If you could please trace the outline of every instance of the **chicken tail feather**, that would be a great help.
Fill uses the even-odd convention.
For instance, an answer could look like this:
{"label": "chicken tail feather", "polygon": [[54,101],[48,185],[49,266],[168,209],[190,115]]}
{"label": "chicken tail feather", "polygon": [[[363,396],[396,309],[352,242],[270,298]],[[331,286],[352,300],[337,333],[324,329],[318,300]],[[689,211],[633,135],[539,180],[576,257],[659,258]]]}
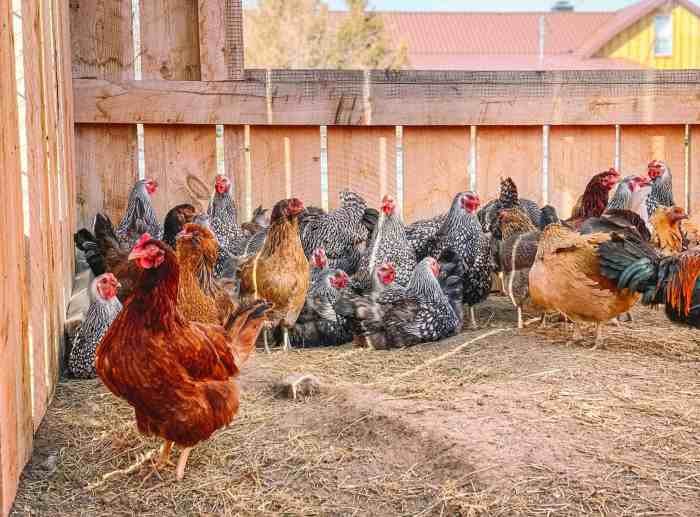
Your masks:
{"label": "chicken tail feather", "polygon": [[94,235],[88,230],[83,228],[74,234],[74,241],[77,248],[84,253],[87,262],[92,272],[96,277],[106,272],[105,259]]}
{"label": "chicken tail feather", "polygon": [[271,310],[272,304],[262,300],[257,300],[243,307],[241,307],[229,317],[225,325],[226,330],[231,339],[231,346],[235,353],[236,359],[236,364],[239,368],[245,363],[252,352],[255,348],[256,342],[266,318],[267,313]]}

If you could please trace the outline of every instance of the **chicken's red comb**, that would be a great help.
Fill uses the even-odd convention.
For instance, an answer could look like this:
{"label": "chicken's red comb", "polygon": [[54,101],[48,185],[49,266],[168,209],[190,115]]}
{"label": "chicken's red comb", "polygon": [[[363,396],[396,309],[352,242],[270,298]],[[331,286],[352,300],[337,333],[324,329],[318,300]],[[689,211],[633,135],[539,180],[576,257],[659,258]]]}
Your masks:
{"label": "chicken's red comb", "polygon": [[147,232],[143,234],[133,248],[137,248],[142,246],[147,242],[151,240],[152,240],[152,238],[149,233],[147,233]]}

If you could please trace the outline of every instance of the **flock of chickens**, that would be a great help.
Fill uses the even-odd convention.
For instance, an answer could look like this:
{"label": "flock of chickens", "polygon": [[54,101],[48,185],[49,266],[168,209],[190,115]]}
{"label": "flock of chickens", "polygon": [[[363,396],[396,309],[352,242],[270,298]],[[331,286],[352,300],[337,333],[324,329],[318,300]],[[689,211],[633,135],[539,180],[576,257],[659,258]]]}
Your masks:
{"label": "flock of chickens", "polygon": [[471,328],[478,328],[474,308],[492,293],[492,278],[500,278],[501,289],[517,308],[519,328],[523,326],[522,307],[528,300],[544,314],[555,312],[574,322],[577,335],[580,322],[597,324],[596,346],[601,345],[603,324],[623,317],[640,298],[645,305],[664,305],[670,320],[700,327],[700,251],[694,250],[698,233],[682,208],[674,206],[670,172],[663,162],[650,162],[647,175],[622,177],[613,169],[593,176],[568,220],[561,222],[554,208],[520,198],[511,178],[502,179],[500,197],[480,208],[480,197],[474,192],[457,193],[447,213],[405,226],[390,195],[383,197],[380,210],[372,209],[358,193],[341,192],[339,208],[327,213],[296,198],[280,200],[270,212],[258,207],[252,221],[240,225],[228,178],[218,175],[207,214],[200,214],[188,203],[170,209],[161,227],[150,201],[159,186],[154,180],[141,180],[133,187],[123,219],[116,229],[106,215],[97,214],[92,231],[80,229],[74,239],[95,277],[91,287],[92,302],[69,352],[69,371],[76,377],[99,377],[112,392],[133,406],[139,431],[165,441],[157,467],[167,464],[173,443],[182,448],[176,474],[181,480],[191,448],[231,422],[238,410],[239,395],[233,379],[260,340],[268,352],[271,340],[284,348],[335,345],[351,342],[360,347],[389,349],[442,339],[462,331],[467,306]]}

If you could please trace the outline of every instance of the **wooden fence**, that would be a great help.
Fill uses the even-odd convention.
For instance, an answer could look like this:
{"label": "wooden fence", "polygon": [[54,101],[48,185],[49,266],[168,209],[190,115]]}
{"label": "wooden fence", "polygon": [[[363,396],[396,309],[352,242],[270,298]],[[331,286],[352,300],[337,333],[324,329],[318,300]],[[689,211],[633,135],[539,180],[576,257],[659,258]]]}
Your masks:
{"label": "wooden fence", "polygon": [[73,257],[71,231],[75,226],[73,151],[73,97],[70,63],[69,13],[66,2],[55,0],[23,0],[19,9],[13,12],[11,0],[0,0],[0,173],[3,177],[0,192],[0,279],[0,347],[3,366],[0,370],[0,506],[3,516],[9,512],[22,470],[31,453],[33,432],[42,420],[58,379],[63,324],[73,278]]}

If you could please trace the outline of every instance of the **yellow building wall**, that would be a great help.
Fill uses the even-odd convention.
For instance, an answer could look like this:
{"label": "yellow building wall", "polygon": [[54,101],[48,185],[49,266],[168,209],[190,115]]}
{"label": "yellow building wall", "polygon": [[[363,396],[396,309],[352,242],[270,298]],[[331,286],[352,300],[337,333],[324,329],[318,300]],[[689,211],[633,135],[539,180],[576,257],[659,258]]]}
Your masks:
{"label": "yellow building wall", "polygon": [[628,59],[650,68],[665,69],[683,69],[700,68],[700,19],[682,6],[677,5],[672,9],[673,37],[673,55],[668,57],[655,57],[654,52],[655,35],[654,26],[654,17],[662,12],[657,11],[647,16],[620,33],[601,49],[597,56],[604,57]]}

